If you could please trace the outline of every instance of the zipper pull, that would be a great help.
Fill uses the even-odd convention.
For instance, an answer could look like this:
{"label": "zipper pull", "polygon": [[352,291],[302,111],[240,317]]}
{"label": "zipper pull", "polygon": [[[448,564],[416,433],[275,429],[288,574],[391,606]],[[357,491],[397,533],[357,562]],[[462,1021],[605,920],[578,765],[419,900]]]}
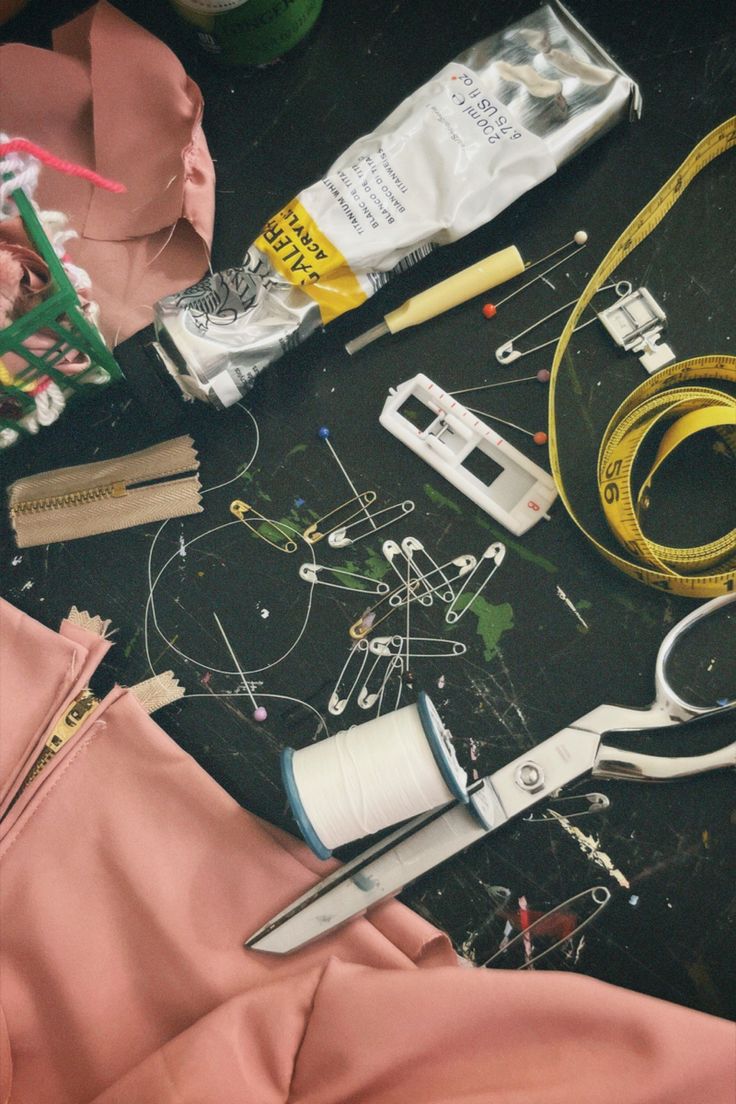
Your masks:
{"label": "zipper pull", "polygon": [[99,703],[98,699],[88,686],[78,695],[56,723],[48,737],[42,750],[20,786],[6,812],[7,813],[21,794],[70,738],[83,721]]}

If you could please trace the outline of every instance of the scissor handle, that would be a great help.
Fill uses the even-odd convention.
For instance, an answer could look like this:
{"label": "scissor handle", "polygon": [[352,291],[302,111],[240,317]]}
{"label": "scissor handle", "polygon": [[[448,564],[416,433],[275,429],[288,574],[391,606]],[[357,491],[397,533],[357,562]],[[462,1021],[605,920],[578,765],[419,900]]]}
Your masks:
{"label": "scissor handle", "polygon": [[[658,756],[616,747],[603,741],[599,746],[592,772],[593,777],[649,782],[674,781],[685,777],[720,769],[736,768],[736,741],[709,753],[693,756]],[[736,703],[710,711],[711,715],[732,714],[736,717]]]}
{"label": "scissor handle", "polygon": [[679,639],[692,628],[694,624],[708,617],[722,606],[736,601],[736,593],[729,593],[714,598],[694,610],[675,625],[663,639],[658,652],[655,669],[656,704],[662,708],[666,709],[673,719],[687,720],[696,716],[717,712],[724,704],[731,705],[736,704],[733,700],[715,707],[699,705],[688,701],[676,692],[669,682],[665,670],[667,661]]}

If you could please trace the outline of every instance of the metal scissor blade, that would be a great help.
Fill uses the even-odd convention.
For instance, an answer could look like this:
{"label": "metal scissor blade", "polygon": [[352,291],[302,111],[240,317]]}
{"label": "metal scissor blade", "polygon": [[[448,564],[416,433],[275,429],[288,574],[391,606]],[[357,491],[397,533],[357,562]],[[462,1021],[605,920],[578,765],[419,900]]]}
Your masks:
{"label": "metal scissor blade", "polygon": [[246,942],[248,948],[283,953],[298,948],[395,894],[417,878],[490,833],[592,768],[600,740],[597,732],[568,727],[475,784],[469,789],[469,805],[455,803],[415,818],[362,853],[281,912]]}
{"label": "metal scissor blade", "polygon": [[246,942],[246,948],[275,953],[286,953],[299,948],[394,895],[419,876],[486,835],[489,831],[464,804],[456,803],[416,819],[370,848],[355,860],[336,871],[277,915]]}

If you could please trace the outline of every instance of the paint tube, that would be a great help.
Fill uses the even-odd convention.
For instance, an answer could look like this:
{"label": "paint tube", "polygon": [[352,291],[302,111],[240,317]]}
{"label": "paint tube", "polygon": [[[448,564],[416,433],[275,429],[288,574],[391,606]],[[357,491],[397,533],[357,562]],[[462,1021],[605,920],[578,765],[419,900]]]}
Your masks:
{"label": "paint tube", "polygon": [[270,219],[240,265],[214,274],[182,292],[162,299],[156,306],[157,354],[186,395],[226,408],[243,396],[266,366],[305,340],[315,329],[365,301],[393,276],[428,254],[435,246],[451,243],[483,225],[622,118],[639,116],[639,89],[569,13],[556,1],[471,47],[405,100],[376,130],[355,142],[316,183],[304,190]]}

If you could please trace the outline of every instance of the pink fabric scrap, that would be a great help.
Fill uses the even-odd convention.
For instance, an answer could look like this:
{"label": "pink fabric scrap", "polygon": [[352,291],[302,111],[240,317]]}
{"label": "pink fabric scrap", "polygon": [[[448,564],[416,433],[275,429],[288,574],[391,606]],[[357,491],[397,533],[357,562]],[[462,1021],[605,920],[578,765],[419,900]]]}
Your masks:
{"label": "pink fabric scrap", "polygon": [[5,131],[22,135],[60,156],[127,185],[123,195],[100,191],[84,180],[44,169],[34,199],[44,209],[62,210],[79,237],[67,243],[71,260],[91,274],[93,299],[101,306],[101,331],[112,345],[150,324],[155,300],[197,281],[207,267],[214,220],[214,170],[201,126],[203,103],[200,91],[167,46],[104,0],[54,32],[52,52],[16,43],[0,47],[0,98]]}
{"label": "pink fabric scrap", "polygon": [[0,599],[0,1053],[0,1104],[408,1104],[734,1104],[736,1085],[736,1028],[719,1019],[574,974],[459,969],[448,939],[398,902],[389,902],[292,955],[278,956],[243,949],[243,940],[327,870],[302,844],[239,807],[145,712],[130,692],[116,686],[28,788],[13,799],[61,709],[89,683],[111,643],[67,621],[57,635]]}

